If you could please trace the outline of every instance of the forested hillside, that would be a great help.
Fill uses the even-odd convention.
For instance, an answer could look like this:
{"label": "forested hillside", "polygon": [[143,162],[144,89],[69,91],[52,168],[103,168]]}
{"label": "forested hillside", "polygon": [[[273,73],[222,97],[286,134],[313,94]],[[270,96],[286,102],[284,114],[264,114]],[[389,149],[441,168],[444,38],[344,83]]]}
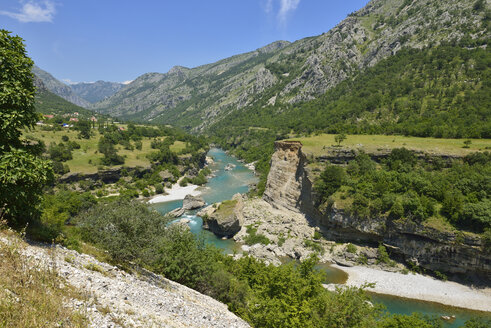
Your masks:
{"label": "forested hillside", "polygon": [[251,109],[244,109],[229,116],[211,127],[208,131],[222,147],[234,149],[235,153],[249,161],[260,160],[259,169],[267,170],[269,156],[273,149],[272,142],[292,135],[322,132],[336,133],[395,134],[402,134],[415,136],[457,138],[489,138],[491,134],[491,118],[490,51],[486,48],[477,47],[470,49],[462,44],[454,45],[448,44],[419,50],[406,49],[357,75],[352,79],[344,81],[317,99],[293,105],[270,105],[261,102]]}
{"label": "forested hillside", "polygon": [[35,97],[35,107],[37,112],[44,114],[62,115],[77,112],[85,117],[94,115],[93,111],[85,109],[70,102],[44,88],[38,88]]}

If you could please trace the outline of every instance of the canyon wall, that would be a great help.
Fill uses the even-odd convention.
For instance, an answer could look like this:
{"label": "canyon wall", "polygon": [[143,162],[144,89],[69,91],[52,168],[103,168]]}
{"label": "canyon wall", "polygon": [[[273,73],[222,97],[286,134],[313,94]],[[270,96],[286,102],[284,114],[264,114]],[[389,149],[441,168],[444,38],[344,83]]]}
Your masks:
{"label": "canyon wall", "polygon": [[450,273],[475,274],[487,277],[491,277],[491,254],[483,251],[481,238],[456,231],[442,231],[424,226],[408,220],[394,220],[376,217],[368,219],[362,219],[352,216],[340,209],[334,204],[330,209],[324,209],[316,203],[316,196],[311,175],[306,168],[306,156],[302,153],[301,142],[285,141],[277,141],[275,145],[275,152],[272,157],[270,170],[265,192],[263,198],[273,206],[278,208],[282,207],[304,213],[312,223],[322,228],[328,238],[346,241],[376,243],[382,243],[390,250],[392,254],[430,270]]}

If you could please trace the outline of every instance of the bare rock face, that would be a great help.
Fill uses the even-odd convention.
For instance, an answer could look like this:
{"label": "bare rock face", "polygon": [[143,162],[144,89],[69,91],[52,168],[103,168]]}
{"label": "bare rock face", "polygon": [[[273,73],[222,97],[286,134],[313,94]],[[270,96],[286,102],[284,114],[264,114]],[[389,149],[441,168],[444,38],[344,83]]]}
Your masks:
{"label": "bare rock face", "polygon": [[277,141],[275,144],[275,152],[272,157],[270,171],[268,175],[266,187],[263,198],[265,200],[276,208],[284,207],[290,210],[299,212],[305,203],[302,190],[308,188],[304,170],[305,156],[301,150],[302,144],[297,141]]}
{"label": "bare rock face", "polygon": [[161,180],[165,182],[169,181],[174,178],[173,174],[167,170],[166,170],[159,172],[159,176],[163,179]]}
{"label": "bare rock face", "polygon": [[193,196],[189,194],[187,195],[186,195],[183,201],[183,208],[184,210],[188,210],[197,209],[203,207],[206,203],[201,196]]}
{"label": "bare rock face", "polygon": [[244,206],[242,198],[240,194],[236,194],[231,201],[223,201],[220,205],[205,221],[203,227],[211,231],[219,237],[225,237],[229,238],[232,237],[241,230],[242,225],[244,221],[243,214],[243,208]]}

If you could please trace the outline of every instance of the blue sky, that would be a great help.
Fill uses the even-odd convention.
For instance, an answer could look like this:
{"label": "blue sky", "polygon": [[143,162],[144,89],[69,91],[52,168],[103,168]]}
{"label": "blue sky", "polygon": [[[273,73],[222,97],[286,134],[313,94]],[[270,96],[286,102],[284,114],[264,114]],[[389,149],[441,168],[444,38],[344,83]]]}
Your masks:
{"label": "blue sky", "polygon": [[28,53],[39,67],[49,72],[59,79],[78,82],[102,80],[119,82],[131,80],[146,72],[166,72],[174,65],[193,67],[223,59],[232,55],[254,50],[276,40],[292,41],[326,32],[342,20],[351,12],[362,8],[369,0],[350,0],[344,1],[324,0],[130,0],[1,0],[0,5],[0,28],[9,30],[25,39]]}

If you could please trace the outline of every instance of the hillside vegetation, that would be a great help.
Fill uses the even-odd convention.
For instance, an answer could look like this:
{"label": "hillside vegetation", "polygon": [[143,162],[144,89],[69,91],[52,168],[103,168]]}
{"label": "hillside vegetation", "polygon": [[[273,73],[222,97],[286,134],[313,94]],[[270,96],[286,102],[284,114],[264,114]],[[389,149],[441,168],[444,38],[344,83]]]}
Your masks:
{"label": "hillside vegetation", "polygon": [[318,99],[297,105],[261,106],[226,119],[220,125],[230,131],[236,126],[251,126],[267,128],[282,133],[308,133],[320,131],[335,133],[341,132],[363,134],[400,134],[425,137],[464,138],[491,138],[491,52],[486,48],[467,49],[457,46],[447,45],[422,50],[406,49],[354,77],[339,84]]}
{"label": "hillside vegetation", "polygon": [[60,115],[67,114],[71,114],[76,112],[80,114],[84,117],[99,116],[99,115],[92,111],[76,105],[49,91],[45,88],[41,87],[38,87],[35,97],[35,105],[36,111],[43,114]]}
{"label": "hillside vegetation", "polygon": [[[291,105],[311,100],[323,94],[332,87],[404,49],[418,49],[435,46],[447,42],[461,42],[466,47],[474,48],[483,44],[482,40],[489,40],[489,9],[485,1],[465,0],[438,1],[430,0],[372,0],[362,9],[352,14],[327,33],[318,36],[302,39],[292,43],[280,41],[248,53],[238,55],[210,64],[194,68],[174,67],[167,74],[153,73],[145,74],[111,97],[93,106],[95,110],[119,117],[143,121],[150,121],[176,125],[200,132],[228,116],[235,117],[238,110],[253,114],[267,104],[275,104],[277,113]],[[472,79],[469,88],[476,87],[476,80]],[[403,100],[403,108],[418,105],[412,103],[405,105]],[[429,107],[441,104],[428,101]],[[446,85],[446,80],[436,86]],[[451,135],[456,135],[456,131],[450,130]],[[421,78],[426,78],[427,69]],[[366,120],[371,123],[371,116]],[[396,115],[389,120],[397,119]]]}
{"label": "hillside vegetation", "polygon": [[[346,135],[346,139],[341,142],[340,145],[342,150],[351,150],[356,151],[360,149],[367,153],[387,152],[395,148],[404,148],[415,151],[422,152],[432,155],[441,155],[464,156],[477,151],[491,150],[491,139],[453,139],[422,137],[417,137],[394,135]],[[288,139],[302,142],[302,150],[304,153],[318,157],[325,155],[330,151],[339,149],[338,145],[335,139],[338,135],[330,134],[321,134],[305,137]]]}
{"label": "hillside vegetation", "polygon": [[260,160],[259,170],[266,172],[273,141],[295,135],[326,132],[331,133],[382,134],[445,138],[489,138],[491,130],[491,116],[490,51],[486,48],[467,49],[457,45],[443,45],[433,48],[426,48],[421,50],[407,49],[358,74],[353,78],[342,82],[317,99],[294,105],[274,105],[261,104],[251,109],[238,111],[212,126],[209,131],[223,148],[233,148],[235,153],[249,161]]}

